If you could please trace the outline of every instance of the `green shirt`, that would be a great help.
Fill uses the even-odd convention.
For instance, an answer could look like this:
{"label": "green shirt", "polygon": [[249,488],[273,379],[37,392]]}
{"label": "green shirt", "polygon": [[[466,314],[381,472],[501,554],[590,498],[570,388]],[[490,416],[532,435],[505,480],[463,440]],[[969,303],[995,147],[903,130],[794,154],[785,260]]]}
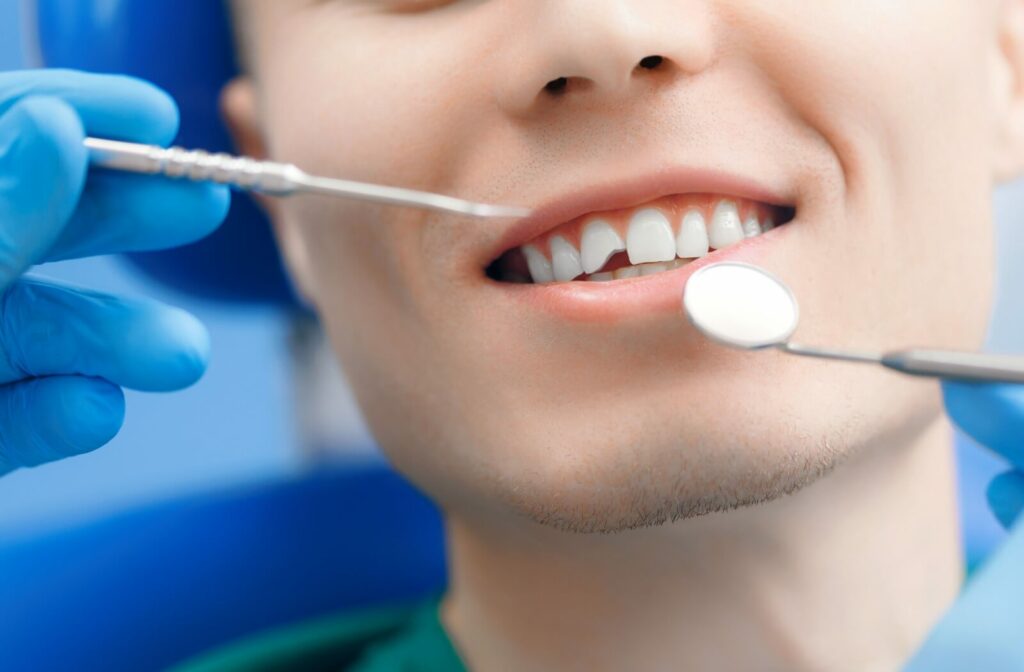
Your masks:
{"label": "green shirt", "polygon": [[378,609],[322,619],[256,637],[189,661],[175,668],[173,672],[464,672],[465,668],[441,625],[438,614],[439,601],[433,601],[410,608]]}

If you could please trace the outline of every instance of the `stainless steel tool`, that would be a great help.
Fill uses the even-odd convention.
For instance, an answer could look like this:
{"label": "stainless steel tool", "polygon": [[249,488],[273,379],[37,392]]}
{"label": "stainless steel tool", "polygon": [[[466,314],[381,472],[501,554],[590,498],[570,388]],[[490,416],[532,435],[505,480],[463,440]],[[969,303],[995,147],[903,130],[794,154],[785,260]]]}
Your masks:
{"label": "stainless steel tool", "polygon": [[198,150],[189,150],[93,138],[86,138],[85,143],[92,165],[108,169],[137,173],[160,175],[170,178],[221,183],[240,190],[257,192],[275,196],[289,196],[297,194],[322,194],[344,198],[362,200],[398,206],[452,213],[475,218],[523,218],[531,213],[525,208],[478,203],[444,195],[401,188],[311,175],[292,164],[285,164]]}

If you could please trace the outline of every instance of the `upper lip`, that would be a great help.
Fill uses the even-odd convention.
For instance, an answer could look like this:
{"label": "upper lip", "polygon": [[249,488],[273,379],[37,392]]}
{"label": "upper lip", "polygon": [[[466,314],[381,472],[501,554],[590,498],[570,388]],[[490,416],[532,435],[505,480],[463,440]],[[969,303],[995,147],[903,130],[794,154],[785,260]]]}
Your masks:
{"label": "upper lip", "polygon": [[751,177],[691,167],[676,167],[616,181],[594,184],[554,199],[542,203],[527,217],[514,223],[498,240],[490,254],[489,261],[493,261],[506,252],[521,246],[548,231],[587,214],[634,207],[671,195],[696,194],[712,194],[760,202],[768,205],[785,207],[795,205],[795,195],[782,193]]}

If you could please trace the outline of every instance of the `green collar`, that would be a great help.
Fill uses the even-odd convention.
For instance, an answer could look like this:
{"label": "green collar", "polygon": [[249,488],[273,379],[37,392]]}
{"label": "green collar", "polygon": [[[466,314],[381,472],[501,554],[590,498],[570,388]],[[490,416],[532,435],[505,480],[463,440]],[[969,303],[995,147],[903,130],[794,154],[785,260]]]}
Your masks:
{"label": "green collar", "polygon": [[300,672],[307,670],[336,670],[340,672],[390,672],[396,670],[407,672],[465,672],[465,668],[441,624],[438,611],[439,601],[435,599],[424,604],[407,607],[367,610],[326,618],[253,637],[174,667],[174,672]]}

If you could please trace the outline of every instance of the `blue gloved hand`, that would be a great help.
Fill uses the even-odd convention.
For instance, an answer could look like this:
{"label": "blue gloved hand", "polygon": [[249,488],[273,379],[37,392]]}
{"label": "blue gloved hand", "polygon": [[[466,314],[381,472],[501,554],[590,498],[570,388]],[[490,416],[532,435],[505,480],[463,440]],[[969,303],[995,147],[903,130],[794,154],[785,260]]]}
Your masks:
{"label": "blue gloved hand", "polygon": [[117,435],[125,416],[122,387],[150,391],[169,391],[189,386],[204,373],[210,345],[203,325],[185,312],[149,301],[124,299],[22,275],[34,265],[44,262],[116,252],[153,250],[188,243],[211,233],[225,217],[230,197],[225,188],[164,180],[155,177],[93,172],[87,175],[87,155],[82,143],[85,135],[167,145],[177,133],[178,115],[174,102],[157,88],[135,79],[54,70],[0,72],[0,474],[96,449]]}
{"label": "blue gloved hand", "polygon": [[934,630],[906,670],[912,672],[979,670],[995,672],[1024,670],[1024,525],[1015,525],[1024,504],[1024,385],[989,385],[946,382],[943,387],[947,409],[952,420],[976,441],[996,451],[1008,460],[1013,469],[995,478],[988,488],[989,503],[996,516],[1011,532],[1008,539],[974,576],[952,609]]}

